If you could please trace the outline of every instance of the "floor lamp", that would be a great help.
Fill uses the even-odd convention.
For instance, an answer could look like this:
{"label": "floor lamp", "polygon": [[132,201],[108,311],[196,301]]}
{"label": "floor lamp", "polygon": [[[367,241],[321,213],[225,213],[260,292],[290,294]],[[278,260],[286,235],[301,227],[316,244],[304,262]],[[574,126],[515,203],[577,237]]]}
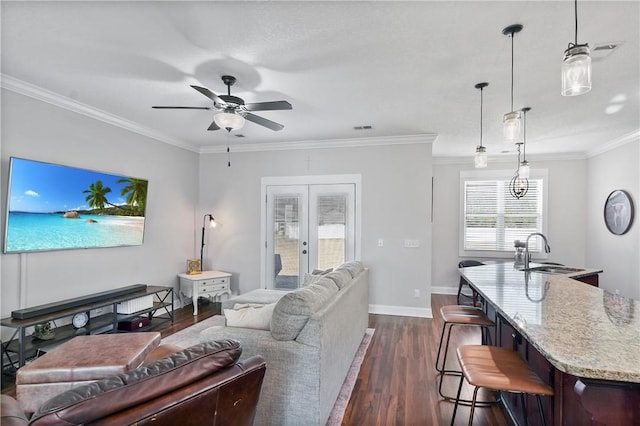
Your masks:
{"label": "floor lamp", "polygon": [[205,244],[205,230],[207,222],[207,218],[209,222],[209,226],[212,228],[215,228],[217,224],[212,214],[205,214],[203,220],[202,232],[201,239],[200,262],[200,267],[202,272],[204,270],[203,257],[204,248]]}

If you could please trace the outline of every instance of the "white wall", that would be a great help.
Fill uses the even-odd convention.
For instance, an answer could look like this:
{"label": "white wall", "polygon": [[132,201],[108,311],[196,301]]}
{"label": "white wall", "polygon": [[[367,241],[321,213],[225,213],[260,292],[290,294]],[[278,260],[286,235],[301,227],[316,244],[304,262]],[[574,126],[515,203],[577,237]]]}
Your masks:
{"label": "white wall", "polygon": [[[574,266],[603,267],[597,259],[587,261],[586,253],[587,205],[587,190],[586,186],[587,168],[586,160],[540,161],[530,158],[532,169],[548,168],[548,221],[546,233],[551,249],[548,260]],[[456,266],[460,260],[458,246],[460,201],[459,186],[461,170],[473,170],[472,160],[462,163],[440,162],[436,160],[433,167],[434,175],[434,205],[432,277],[433,292],[444,293],[457,293],[459,278]],[[497,163],[490,160],[490,165],[488,169],[505,170],[511,169],[516,164],[502,162]]]}
{"label": "white wall", "polygon": [[[619,291],[624,296],[640,300],[640,276],[639,272],[640,256],[640,226],[638,225],[640,204],[640,181],[638,167],[640,156],[640,142],[636,140],[615,149],[588,159],[589,172],[587,181],[588,189],[588,222],[587,261],[604,269],[600,277],[600,287],[611,292]],[[603,213],[605,200],[611,192],[621,188],[630,194],[634,204],[635,212],[634,222],[628,232],[620,236],[612,234],[608,231],[604,222]]]}
{"label": "white wall", "polygon": [[[1,169],[3,206],[6,201],[9,156],[14,156],[145,178],[149,181],[144,242],[142,246],[43,252],[25,254],[1,254],[1,286],[2,298],[0,315],[9,316],[12,310],[19,308],[21,279],[26,285],[26,306],[42,304],[138,283],[167,286],[177,286],[176,274],[185,271],[186,259],[195,257],[194,246],[196,228],[194,212],[198,195],[198,155],[106,124],[102,122],[2,89],[2,138]],[[4,231],[6,209],[2,213],[2,234]],[[21,257],[26,263],[21,274]]]}
{"label": "white wall", "polygon": [[[231,153],[231,168],[226,168],[227,154],[202,154],[200,161],[200,216],[212,212],[222,225],[209,234],[205,265],[233,273],[232,290],[244,292],[260,287],[260,193],[262,177],[341,174],[360,174],[362,178],[362,260],[371,269],[370,302],[371,311],[402,315],[430,316],[431,258],[431,232],[430,215],[431,193],[431,143],[403,145],[282,151]],[[418,239],[421,247],[414,249],[402,248],[403,239]],[[384,238],[384,247],[377,248],[378,238]],[[421,296],[414,298],[414,289],[419,289]]]}

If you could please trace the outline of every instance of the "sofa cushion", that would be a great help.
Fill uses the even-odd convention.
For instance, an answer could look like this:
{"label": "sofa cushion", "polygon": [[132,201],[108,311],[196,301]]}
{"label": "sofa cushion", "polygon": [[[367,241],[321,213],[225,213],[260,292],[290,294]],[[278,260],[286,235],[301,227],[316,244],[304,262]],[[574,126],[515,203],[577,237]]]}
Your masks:
{"label": "sofa cushion", "polygon": [[337,292],[337,288],[333,288],[327,283],[314,283],[291,292],[282,297],[276,304],[271,320],[271,333],[274,339],[279,340],[294,340],[306,324],[310,316],[312,315],[325,305]]}
{"label": "sofa cushion", "polygon": [[345,269],[338,268],[332,272],[324,276],[325,277],[332,280],[337,286],[340,289],[344,288],[352,279],[352,277],[349,271]]}
{"label": "sofa cushion", "polygon": [[315,274],[305,273],[303,277],[302,283],[302,287],[315,283],[323,278],[324,278],[324,276],[319,274]]}
{"label": "sofa cushion", "polygon": [[224,314],[227,326],[234,327],[240,327],[264,330],[269,330],[271,319],[276,303],[272,303],[267,305],[253,304],[236,305],[235,309],[224,309]]}
{"label": "sofa cushion", "polygon": [[202,343],[188,348],[140,368],[67,391],[51,399],[41,406],[31,419],[31,424],[83,424],[90,420],[100,418],[119,410],[123,410],[153,399],[201,379],[217,371],[235,364],[243,351],[238,341],[228,339]]}
{"label": "sofa cushion", "polygon": [[364,269],[364,267],[361,261],[350,261],[344,263],[337,268],[335,269],[340,270],[345,270],[349,271],[350,275],[354,277]]}

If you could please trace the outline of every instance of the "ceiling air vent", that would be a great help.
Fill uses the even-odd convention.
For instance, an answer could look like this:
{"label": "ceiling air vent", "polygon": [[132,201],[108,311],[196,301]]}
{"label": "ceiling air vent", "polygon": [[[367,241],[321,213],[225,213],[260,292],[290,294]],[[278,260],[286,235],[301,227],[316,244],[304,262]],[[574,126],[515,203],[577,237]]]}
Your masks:
{"label": "ceiling air vent", "polygon": [[373,129],[373,125],[363,125],[361,126],[354,126],[353,129],[356,130],[371,130]]}
{"label": "ceiling air vent", "polygon": [[610,42],[606,43],[598,43],[593,46],[591,50],[591,54],[592,60],[597,61],[601,61],[612,54],[614,51],[618,50],[619,47],[625,43],[623,42]]}

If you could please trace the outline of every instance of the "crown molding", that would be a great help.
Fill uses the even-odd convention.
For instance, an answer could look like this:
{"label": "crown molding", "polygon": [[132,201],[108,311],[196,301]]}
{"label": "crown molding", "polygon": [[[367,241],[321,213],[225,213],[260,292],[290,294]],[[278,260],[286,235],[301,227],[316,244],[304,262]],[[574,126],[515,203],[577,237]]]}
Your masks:
{"label": "crown molding", "polygon": [[614,140],[604,144],[594,149],[587,152],[587,157],[591,158],[604,153],[612,150],[632,142],[636,142],[640,140],[640,129],[636,129],[636,130],[620,137]]}
{"label": "crown molding", "polygon": [[198,152],[198,148],[194,146],[147,127],[67,97],[13,77],[3,73],[0,76],[0,83],[1,87],[16,93],[80,114],[152,139],[194,152]]}
{"label": "crown molding", "polygon": [[[418,134],[420,135],[397,136],[344,139],[318,140],[283,142],[241,144],[233,145],[232,152],[238,152],[280,151],[285,150],[308,149],[324,149],[392,145],[419,144],[432,144],[437,138],[438,134]],[[226,153],[226,146],[214,146],[210,147],[204,147],[200,149],[200,153]]]}

